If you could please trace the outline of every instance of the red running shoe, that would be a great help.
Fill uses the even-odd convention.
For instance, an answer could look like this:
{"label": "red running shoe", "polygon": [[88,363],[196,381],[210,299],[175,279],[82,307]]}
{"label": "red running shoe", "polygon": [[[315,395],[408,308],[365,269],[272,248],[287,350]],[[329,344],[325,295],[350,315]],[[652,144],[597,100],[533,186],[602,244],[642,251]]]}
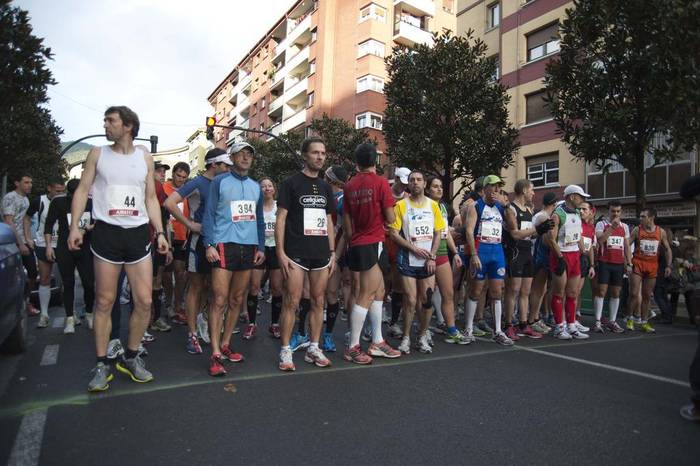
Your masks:
{"label": "red running shoe", "polygon": [[359,344],[357,345],[346,349],[344,354],[344,358],[346,361],[353,362],[357,364],[364,365],[371,364],[373,360],[371,356],[363,352]]}
{"label": "red running shoe", "polygon": [[215,377],[226,375],[226,371],[223,365],[222,360],[222,355],[213,355],[210,360],[209,375]]}
{"label": "red running shoe", "polygon": [[255,335],[257,330],[257,325],[252,323],[247,325],[244,331],[242,338],[248,340],[252,339]]}
{"label": "red running shoe", "polygon": [[536,331],[529,325],[528,325],[523,329],[517,331],[518,336],[528,337],[532,339],[540,339],[544,336],[542,334]]}
{"label": "red running shoe", "polygon": [[181,325],[187,325],[187,318],[186,313],[182,310],[178,310],[174,316],[171,318],[172,322]]}
{"label": "red running shoe", "polygon": [[512,325],[508,325],[506,329],[505,333],[507,337],[514,341],[518,341],[520,338],[517,334],[517,333],[514,326]]}
{"label": "red running shoe", "polygon": [[35,308],[31,302],[27,301],[26,308],[27,315],[31,317],[36,316],[40,314],[39,310]]}
{"label": "red running shoe", "polygon": [[244,358],[242,354],[234,352],[230,349],[229,345],[225,345],[221,347],[221,351],[222,359],[226,359],[230,361],[235,363],[242,362]]}
{"label": "red running shoe", "polygon": [[282,338],[281,337],[281,333],[280,326],[277,324],[272,324],[269,328],[268,330],[272,337],[278,339]]}

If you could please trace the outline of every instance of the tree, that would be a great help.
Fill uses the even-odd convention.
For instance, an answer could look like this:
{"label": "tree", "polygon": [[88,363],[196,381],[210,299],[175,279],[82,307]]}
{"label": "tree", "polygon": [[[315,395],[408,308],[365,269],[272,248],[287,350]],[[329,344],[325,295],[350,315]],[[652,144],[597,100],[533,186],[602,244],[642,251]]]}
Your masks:
{"label": "tree", "polygon": [[698,123],[699,81],[698,58],[700,54],[698,31],[700,3],[680,0],[659,0],[652,2],[641,0],[576,0],[560,27],[561,40],[559,57],[548,64],[545,80],[548,93],[547,101],[563,141],[567,143],[573,156],[595,165],[606,171],[614,161],[626,168],[634,179],[638,214],[646,204],[644,181],[646,171],[654,166],[676,159],[682,152],[690,151],[700,138]]}
{"label": "tree", "polygon": [[315,134],[324,139],[328,158],[328,165],[337,164],[342,165],[350,172],[355,169],[354,156],[355,148],[360,144],[369,142],[376,145],[377,141],[369,137],[368,132],[364,129],[357,129],[349,122],[341,118],[331,118],[325,112],[321,118],[312,120],[311,129]]}
{"label": "tree", "polygon": [[495,80],[496,62],[494,58],[486,58],[487,46],[470,31],[463,37],[453,37],[447,32],[435,37],[433,46],[420,45],[413,49],[395,48],[387,63],[389,79],[384,89],[387,101],[383,124],[389,154],[396,164],[422,169],[441,178],[445,189],[445,199],[450,202],[465,189],[467,185],[454,186],[453,182],[461,178],[474,180],[480,176],[495,173],[513,163],[514,152],[518,149],[517,131],[508,121],[507,105],[509,98],[505,88]]}
{"label": "tree", "polygon": [[65,173],[65,167],[60,157],[60,142],[59,137],[62,131],[55,123],[48,110],[43,106],[49,101],[46,92],[49,85],[55,84],[51,71],[47,68],[46,63],[52,56],[50,48],[43,46],[43,39],[34,36],[27,12],[17,7],[12,7],[9,0],[0,0],[0,96],[0,176],[19,171],[30,171],[35,181],[34,191],[38,192],[44,189],[48,177]]}

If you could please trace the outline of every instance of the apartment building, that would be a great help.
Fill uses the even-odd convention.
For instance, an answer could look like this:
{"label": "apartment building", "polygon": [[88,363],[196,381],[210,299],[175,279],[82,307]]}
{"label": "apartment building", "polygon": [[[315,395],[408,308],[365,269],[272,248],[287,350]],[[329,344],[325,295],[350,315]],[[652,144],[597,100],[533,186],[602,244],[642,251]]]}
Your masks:
{"label": "apartment building", "polygon": [[[366,128],[383,150],[382,123],[385,101],[383,89],[386,78],[385,58],[396,44],[410,46],[420,43],[432,43],[432,31],[455,30],[455,0],[299,0],[292,3],[288,12],[272,26],[208,97],[218,121],[242,127],[269,131],[276,135],[294,131],[307,131],[312,119],[321,117],[323,113],[352,122],[358,128]],[[214,131],[216,146],[224,147],[243,135],[241,130],[218,130]]]}
{"label": "apartment building", "polygon": [[[630,219],[635,216],[634,185],[628,172],[618,165],[612,166],[606,175],[592,166],[573,159],[565,144],[557,137],[555,124],[543,101],[544,78],[546,63],[559,53],[558,25],[566,16],[566,9],[574,6],[572,0],[458,0],[456,8],[457,34],[463,34],[470,29],[488,45],[489,54],[498,56],[498,78],[508,89],[511,100],[508,108],[511,120],[519,130],[521,147],[515,159],[515,164],[503,171],[507,190],[511,190],[516,179],[527,178],[533,182],[538,192],[538,199],[547,191],[562,193],[565,186],[576,183],[584,187],[592,196],[592,202],[603,207],[610,199],[620,199],[624,205],[623,216]],[[697,172],[696,153],[689,153],[676,162],[652,168],[646,175],[646,190],[648,202],[658,209],[664,224],[679,228],[694,228],[697,210],[695,202],[680,201],[677,193],[682,182],[691,174]],[[649,167],[654,158],[649,154]]]}

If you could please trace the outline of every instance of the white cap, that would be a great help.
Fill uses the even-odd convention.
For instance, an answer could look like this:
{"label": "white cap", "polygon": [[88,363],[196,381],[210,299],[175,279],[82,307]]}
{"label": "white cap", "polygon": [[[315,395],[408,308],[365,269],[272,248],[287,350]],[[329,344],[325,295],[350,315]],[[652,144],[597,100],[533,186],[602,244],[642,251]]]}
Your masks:
{"label": "white cap", "polygon": [[591,196],[585,192],[579,185],[573,184],[568,186],[567,186],[564,191],[564,196],[567,196],[572,194],[576,194],[580,195],[585,198],[587,198]]}
{"label": "white cap", "polygon": [[233,163],[229,154],[225,153],[226,154],[222,154],[210,159],[206,159],[206,164],[212,164],[222,162],[232,167]]}
{"label": "white cap", "polygon": [[400,182],[404,184],[408,184],[408,179],[411,172],[411,170],[405,167],[400,167],[395,170],[394,176],[399,178]]}
{"label": "white cap", "polygon": [[248,143],[244,141],[240,141],[231,145],[229,150],[229,154],[232,155],[237,153],[246,148],[250,150],[254,156],[256,152],[254,147]]}

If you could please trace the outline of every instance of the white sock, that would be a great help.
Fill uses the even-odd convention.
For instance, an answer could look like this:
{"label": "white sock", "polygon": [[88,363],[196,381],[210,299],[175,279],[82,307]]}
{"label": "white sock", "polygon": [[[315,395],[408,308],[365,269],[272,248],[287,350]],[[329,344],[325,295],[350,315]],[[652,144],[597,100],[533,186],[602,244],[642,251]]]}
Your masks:
{"label": "white sock", "polygon": [[466,322],[465,323],[465,329],[467,333],[471,334],[473,330],[473,323],[476,310],[479,301],[475,301],[468,297],[467,302],[465,318]]}
{"label": "white sock", "polygon": [[617,317],[618,310],[619,308],[620,298],[610,298],[609,302],[609,306],[610,316],[609,318],[611,322],[615,322]]}
{"label": "white sock", "polygon": [[372,332],[372,342],[376,344],[383,342],[382,329],[383,301],[378,301],[376,300],[371,302],[368,314]]}
{"label": "white sock", "polygon": [[441,294],[439,289],[435,289],[432,296],[432,302],[436,315],[436,319],[438,324],[444,324],[445,320],[441,310],[442,300]]}
{"label": "white sock", "polygon": [[308,349],[308,350],[312,350],[314,349],[318,350],[319,348],[319,343],[317,342],[310,342]]}
{"label": "white sock", "polygon": [[501,300],[493,300],[492,302],[494,321],[494,329],[497,334],[502,332],[501,324],[502,316],[502,305]]}
{"label": "white sock", "polygon": [[355,304],[352,309],[350,317],[350,346],[351,348],[357,345],[359,345],[360,337],[364,323],[366,317],[368,312],[368,309]]}
{"label": "white sock", "polygon": [[41,315],[48,316],[48,309],[50,301],[51,295],[51,286],[44,286],[40,285],[38,290],[40,306]]}
{"label": "white sock", "polygon": [[593,302],[594,300],[594,307],[595,317],[596,321],[600,321],[602,316],[603,309],[604,303],[604,298],[599,297],[595,296]]}

